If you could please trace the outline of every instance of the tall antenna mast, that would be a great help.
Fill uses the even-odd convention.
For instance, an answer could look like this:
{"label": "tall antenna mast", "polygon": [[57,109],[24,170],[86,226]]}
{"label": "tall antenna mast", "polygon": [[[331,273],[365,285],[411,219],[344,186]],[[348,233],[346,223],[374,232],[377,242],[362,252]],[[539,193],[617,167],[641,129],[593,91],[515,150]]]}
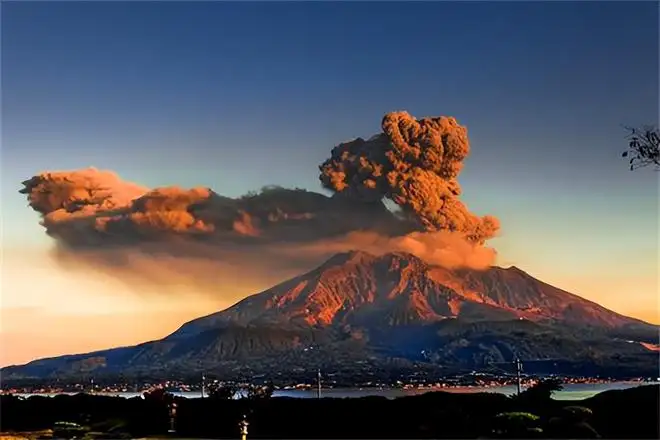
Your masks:
{"label": "tall antenna mast", "polygon": [[317,374],[317,398],[320,399],[321,397],[321,380],[322,378],[320,369],[318,369]]}
{"label": "tall antenna mast", "polygon": [[521,381],[522,363],[518,357],[516,357],[515,362],[514,360],[516,367],[517,389],[517,394],[520,395],[521,393]]}
{"label": "tall antenna mast", "polygon": [[171,402],[169,406],[170,422],[170,428],[167,433],[175,433],[176,431],[176,417],[177,409],[176,411],[177,406],[176,402]]}
{"label": "tall antenna mast", "polygon": [[205,396],[205,375],[206,374],[202,373],[201,382],[201,398],[203,399]]}

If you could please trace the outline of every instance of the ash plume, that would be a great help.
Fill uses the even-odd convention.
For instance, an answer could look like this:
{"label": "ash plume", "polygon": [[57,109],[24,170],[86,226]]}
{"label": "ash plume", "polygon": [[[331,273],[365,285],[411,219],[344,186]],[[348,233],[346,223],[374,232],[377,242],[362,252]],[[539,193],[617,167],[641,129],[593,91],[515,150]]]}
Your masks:
{"label": "ash plume", "polygon": [[409,219],[414,220],[424,231],[438,231],[445,230],[464,234],[466,239],[481,244],[496,234],[499,227],[499,221],[491,216],[480,217],[473,215],[459,199],[461,189],[457,179],[469,150],[467,130],[452,117],[425,118],[418,121],[406,112],[391,112],[382,119],[382,134],[375,135],[366,141],[361,138],[339,145],[333,149],[331,157],[320,166],[321,174],[320,179],[324,187],[334,192],[345,193],[352,198],[368,201],[374,201],[388,198],[398,205]]}
{"label": "ash plume", "polygon": [[[336,193],[330,197],[310,191],[272,186],[239,198],[224,197],[207,188],[184,189],[175,187],[149,189],[122,180],[114,173],[93,168],[75,171],[45,172],[25,181],[20,192],[27,195],[30,206],[42,216],[42,224],[56,243],[55,251],[60,262],[69,268],[107,272],[131,285],[181,292],[182,288],[199,293],[210,293],[234,300],[310,269],[337,252],[359,249],[375,253],[398,251],[410,252],[432,263],[450,267],[486,268],[494,262],[495,251],[482,244],[497,232],[498,222],[494,217],[478,217],[470,213],[459,199],[460,189],[456,179],[469,150],[466,130],[452,118],[416,119],[400,112],[387,114],[383,120],[383,132],[367,141],[360,139],[339,145],[332,150],[332,157],[320,166],[322,185]],[[401,208],[401,212],[391,212],[382,202],[389,198]]]}

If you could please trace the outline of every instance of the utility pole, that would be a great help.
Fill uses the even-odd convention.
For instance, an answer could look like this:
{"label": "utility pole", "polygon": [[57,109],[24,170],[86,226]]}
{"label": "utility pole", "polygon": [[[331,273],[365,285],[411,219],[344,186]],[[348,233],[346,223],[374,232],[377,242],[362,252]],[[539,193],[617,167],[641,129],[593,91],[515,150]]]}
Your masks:
{"label": "utility pole", "polygon": [[521,393],[521,382],[522,364],[519,358],[517,356],[514,362],[515,362],[516,367],[517,389],[517,394],[520,395]]}
{"label": "utility pole", "polygon": [[176,402],[172,402],[169,406],[170,418],[170,428],[167,433],[175,433],[176,431],[175,422],[176,424],[176,410],[177,406]]}
{"label": "utility pole", "polygon": [[320,399],[321,397],[321,385],[322,387],[321,380],[322,378],[320,369],[318,369],[317,374],[317,398]]}

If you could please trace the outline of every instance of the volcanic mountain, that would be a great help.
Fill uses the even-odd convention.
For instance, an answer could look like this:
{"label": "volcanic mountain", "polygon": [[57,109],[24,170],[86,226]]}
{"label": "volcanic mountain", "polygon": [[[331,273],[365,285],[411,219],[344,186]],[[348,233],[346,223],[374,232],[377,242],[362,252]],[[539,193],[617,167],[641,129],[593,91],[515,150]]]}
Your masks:
{"label": "volcanic mountain", "polygon": [[507,320],[521,318],[536,321],[560,320],[568,324],[614,328],[629,325],[645,325],[641,321],[620,315],[594,303],[539,281],[516,267],[505,269],[496,266],[483,271],[465,269],[453,271],[430,265],[410,254],[394,253],[378,256],[354,251],[336,255],[316,269],[280,284],[263,292],[246,298],[228,309],[188,323],[177,333],[187,333],[194,329],[212,328],[220,323],[232,323],[241,325],[284,324],[316,325],[321,326],[349,325],[371,328],[376,327],[427,324],[450,318],[469,320]]}
{"label": "volcanic mountain", "polygon": [[374,368],[384,363],[418,363],[448,367],[477,368],[510,361],[515,357],[561,365],[587,365],[591,368],[640,369],[657,368],[657,355],[648,350],[649,344],[658,344],[658,327],[618,314],[592,302],[542,282],[515,267],[506,268],[494,267],[481,271],[466,269],[450,270],[430,265],[410,254],[393,253],[377,256],[362,252],[349,252],[335,255],[316,269],[244,299],[228,309],[189,322],[164,339],[129,347],[35,361],[28,365],[3,368],[3,379],[78,374],[82,371],[101,373],[145,373],[235,368],[249,365],[252,371],[269,371],[331,363],[337,368],[366,362]]}

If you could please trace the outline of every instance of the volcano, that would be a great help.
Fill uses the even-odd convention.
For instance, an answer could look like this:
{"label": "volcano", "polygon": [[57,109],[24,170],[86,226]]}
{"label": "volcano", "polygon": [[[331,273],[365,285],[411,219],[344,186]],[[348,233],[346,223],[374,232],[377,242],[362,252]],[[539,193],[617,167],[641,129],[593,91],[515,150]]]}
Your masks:
{"label": "volcano", "polygon": [[290,369],[308,369],[320,366],[342,369],[349,365],[364,365],[377,369],[384,365],[423,365],[427,367],[476,369],[509,362],[517,357],[555,368],[629,374],[654,374],[657,370],[657,354],[651,349],[658,341],[658,327],[611,311],[595,303],[542,282],[516,267],[450,270],[429,264],[410,254],[390,253],[378,256],[363,252],[355,251],[335,255],[316,269],[246,298],[225,310],[188,322],[166,338],[134,346],[39,360],[20,366],[5,367],[2,371],[3,379],[58,377],[83,373],[104,374],[151,374],[172,372],[225,371],[247,368],[261,374]]}
{"label": "volcano", "polygon": [[221,323],[233,323],[241,325],[291,324],[327,326],[353,325],[367,328],[427,324],[453,318],[470,321],[479,320],[507,320],[520,318],[539,322],[557,320],[567,324],[610,328],[646,324],[641,321],[618,314],[592,302],[544,283],[515,267],[506,268],[492,267],[484,271],[466,269],[453,271],[430,265],[410,254],[394,253],[378,256],[356,251],[336,255],[316,269],[280,284],[263,292],[246,298],[228,309],[191,322],[182,327],[177,334],[213,327]]}

